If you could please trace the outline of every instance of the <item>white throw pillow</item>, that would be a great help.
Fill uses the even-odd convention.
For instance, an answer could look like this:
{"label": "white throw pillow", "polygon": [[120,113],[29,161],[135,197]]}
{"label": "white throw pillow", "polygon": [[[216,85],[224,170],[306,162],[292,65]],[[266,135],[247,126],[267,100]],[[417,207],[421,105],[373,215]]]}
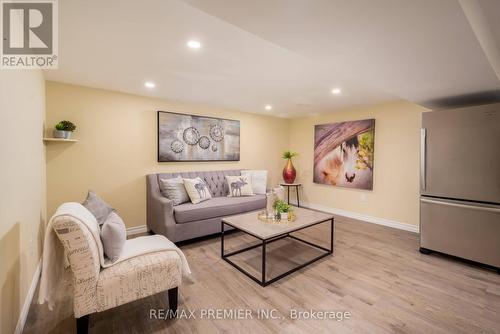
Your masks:
{"label": "white throw pillow", "polygon": [[100,236],[103,246],[104,253],[113,263],[119,258],[125,244],[126,238],[126,228],[124,223],[120,216],[116,212],[112,211],[109,215],[103,224],[100,232]]}
{"label": "white throw pillow", "polygon": [[201,178],[198,177],[193,179],[183,179],[184,185],[187,192],[192,203],[196,204],[209,199],[212,198],[210,191],[205,183]]}
{"label": "white throw pillow", "polygon": [[249,176],[249,180],[251,180],[253,193],[256,194],[266,194],[267,190],[267,174],[268,174],[267,170],[242,170],[240,175],[245,176],[243,175]]}
{"label": "white throw pillow", "polygon": [[233,197],[250,196],[254,195],[252,188],[252,184],[249,176],[245,176],[241,175],[242,176],[226,176],[227,184],[228,182],[229,193],[228,197]]}

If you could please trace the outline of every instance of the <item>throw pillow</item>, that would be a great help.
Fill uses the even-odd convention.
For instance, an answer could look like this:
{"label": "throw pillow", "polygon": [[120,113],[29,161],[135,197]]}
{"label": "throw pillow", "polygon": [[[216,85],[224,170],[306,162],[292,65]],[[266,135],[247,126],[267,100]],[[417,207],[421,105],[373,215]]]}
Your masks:
{"label": "throw pillow", "polygon": [[241,175],[242,176],[226,176],[227,184],[228,182],[229,193],[228,197],[253,196],[254,194],[252,190],[252,185],[249,177]]}
{"label": "throw pillow", "polygon": [[201,178],[198,177],[193,179],[183,179],[184,185],[187,193],[193,204],[196,204],[208,199],[212,198],[210,191],[205,183]]}
{"label": "throw pillow", "polygon": [[267,190],[267,174],[268,174],[267,170],[242,170],[241,173],[242,176],[248,176],[250,181],[251,181],[253,193],[256,194],[266,194]]}
{"label": "throw pillow", "polygon": [[183,179],[180,176],[175,178],[167,179],[160,179],[160,187],[162,194],[173,202],[173,205],[178,205],[189,201],[190,199],[184,185]]}
{"label": "throw pillow", "polygon": [[101,229],[100,234],[101,240],[103,245],[103,249],[106,256],[114,263],[119,257],[123,249],[126,239],[126,228],[124,223],[120,216],[116,212],[112,212],[107,218],[104,223]]}
{"label": "throw pillow", "polygon": [[91,191],[89,191],[86,200],[81,204],[86,208],[93,214],[97,221],[101,226],[108,217],[110,213],[114,211],[114,208],[113,208],[99,197],[98,195]]}

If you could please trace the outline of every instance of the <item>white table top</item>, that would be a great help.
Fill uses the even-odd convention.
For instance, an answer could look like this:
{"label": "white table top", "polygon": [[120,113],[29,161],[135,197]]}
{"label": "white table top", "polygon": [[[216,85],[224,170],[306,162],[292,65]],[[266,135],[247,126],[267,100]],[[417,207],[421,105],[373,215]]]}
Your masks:
{"label": "white table top", "polygon": [[325,221],[333,219],[334,216],[330,214],[303,208],[294,207],[294,212],[296,216],[295,221],[286,223],[272,223],[260,221],[257,216],[258,212],[252,212],[228,217],[221,219],[226,223],[241,230],[261,239],[267,239],[271,238],[295,231],[299,229]]}
{"label": "white table top", "polygon": [[285,186],[300,186],[303,184],[299,183],[290,183],[280,182],[280,185]]}

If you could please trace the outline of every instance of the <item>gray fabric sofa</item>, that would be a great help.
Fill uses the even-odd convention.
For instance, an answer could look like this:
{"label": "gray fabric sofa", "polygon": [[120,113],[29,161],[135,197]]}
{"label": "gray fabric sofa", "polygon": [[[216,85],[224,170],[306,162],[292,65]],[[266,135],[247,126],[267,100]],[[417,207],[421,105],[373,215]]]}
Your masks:
{"label": "gray fabric sofa", "polygon": [[[241,170],[222,170],[216,171],[169,173],[153,174],[147,175],[147,225],[148,231],[163,235],[173,242],[177,242],[217,233],[220,233],[221,223],[221,218],[227,216],[264,209],[266,205],[266,195],[257,195],[246,197],[227,197],[229,191],[225,175],[241,175]],[[205,181],[212,195],[212,199],[197,204],[185,203],[174,206],[171,201],[162,195],[159,185],[159,180],[177,177],[190,178],[199,177]]]}

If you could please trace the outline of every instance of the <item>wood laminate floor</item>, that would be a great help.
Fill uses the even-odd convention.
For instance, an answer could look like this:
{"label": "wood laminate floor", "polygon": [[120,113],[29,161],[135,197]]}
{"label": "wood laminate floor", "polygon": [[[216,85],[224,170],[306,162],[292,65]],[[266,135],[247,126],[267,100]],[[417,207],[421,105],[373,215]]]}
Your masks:
{"label": "wood laminate floor", "polygon": [[[168,307],[167,294],[163,293],[91,316],[89,333],[333,333],[500,333],[500,274],[442,256],[419,254],[418,249],[418,234],[340,218],[335,225],[335,253],[265,288],[252,281],[220,258],[220,241],[218,237],[182,246],[193,273],[180,287],[179,311],[194,311],[195,320],[183,318],[164,320],[150,318],[150,309],[164,309]],[[51,313],[45,305],[31,305],[24,333],[74,333],[76,329],[72,311],[71,282],[61,284],[57,306]],[[277,241],[268,248],[268,275],[275,275],[318,254],[298,242]],[[350,312],[350,320],[291,319],[290,309],[301,311],[325,311]],[[260,263],[260,251],[256,249],[235,258],[245,269],[258,271]],[[241,310],[249,319],[208,319],[209,312],[217,310]],[[301,236],[327,245],[328,229],[327,224],[318,226]],[[233,233],[228,236],[226,247],[230,249],[255,240],[240,233]],[[279,319],[257,319],[257,310],[266,310]]]}

